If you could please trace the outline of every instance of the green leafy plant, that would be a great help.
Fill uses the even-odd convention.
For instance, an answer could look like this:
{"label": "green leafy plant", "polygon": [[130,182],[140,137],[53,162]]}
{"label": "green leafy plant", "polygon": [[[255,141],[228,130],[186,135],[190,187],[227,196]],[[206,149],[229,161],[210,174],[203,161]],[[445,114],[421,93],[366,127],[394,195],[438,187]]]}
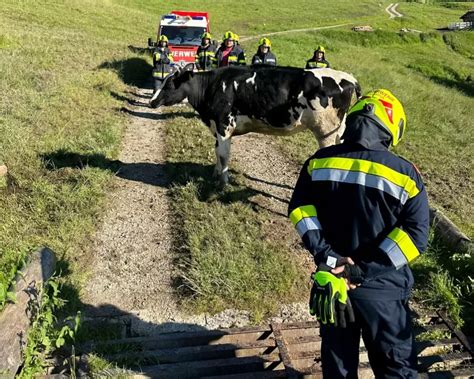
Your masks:
{"label": "green leafy plant", "polygon": [[24,356],[24,365],[19,377],[22,378],[29,378],[41,372],[45,365],[45,358],[56,349],[61,348],[68,340],[73,343],[80,324],[80,312],[74,318],[70,317],[65,320],[65,324],[61,326],[58,325],[57,312],[67,303],[60,297],[60,280],[58,276],[54,276],[44,283],[44,285],[38,289],[34,288],[30,290],[30,295],[31,299],[28,307],[28,311],[31,316],[31,326],[28,334],[26,346],[23,352]]}

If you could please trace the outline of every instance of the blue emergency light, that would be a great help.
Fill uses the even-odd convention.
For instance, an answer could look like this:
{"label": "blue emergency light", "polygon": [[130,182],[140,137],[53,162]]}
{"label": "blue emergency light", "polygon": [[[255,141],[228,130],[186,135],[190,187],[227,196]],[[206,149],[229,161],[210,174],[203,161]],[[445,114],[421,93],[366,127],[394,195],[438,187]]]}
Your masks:
{"label": "blue emergency light", "polygon": [[176,15],[168,14],[170,15],[166,15],[162,18],[167,19],[176,19]]}
{"label": "blue emergency light", "polygon": [[202,16],[192,16],[192,19],[197,20],[204,20],[204,17]]}

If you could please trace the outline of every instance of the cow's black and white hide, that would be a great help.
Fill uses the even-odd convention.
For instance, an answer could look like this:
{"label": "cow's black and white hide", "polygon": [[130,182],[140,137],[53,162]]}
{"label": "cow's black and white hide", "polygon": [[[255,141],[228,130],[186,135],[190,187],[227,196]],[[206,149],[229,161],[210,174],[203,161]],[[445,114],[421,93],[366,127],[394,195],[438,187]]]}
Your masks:
{"label": "cow's black and white hide", "polygon": [[322,69],[306,70],[297,68],[268,66],[224,67],[213,71],[196,73],[188,70],[183,70],[167,78],[161,90],[155,93],[150,102],[151,107],[169,106],[177,104],[187,98],[189,102],[216,138],[216,150],[217,162],[215,172],[224,184],[228,182],[228,164],[232,136],[254,132],[275,135],[290,135],[309,128],[316,138],[320,148],[337,143],[345,128],[344,119],[354,96],[360,97],[360,87],[355,78],[347,73],[330,69]]}

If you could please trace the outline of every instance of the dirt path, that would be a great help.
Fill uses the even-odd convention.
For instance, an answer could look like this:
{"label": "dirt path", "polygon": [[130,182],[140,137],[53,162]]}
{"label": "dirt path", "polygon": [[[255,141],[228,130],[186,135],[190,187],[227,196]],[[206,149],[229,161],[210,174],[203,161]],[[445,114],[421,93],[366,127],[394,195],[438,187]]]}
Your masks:
{"label": "dirt path", "polygon": [[314,269],[314,265],[309,255],[302,247],[299,238],[287,216],[288,203],[298,176],[300,167],[284,156],[273,137],[257,134],[249,134],[233,138],[231,156],[231,165],[244,174],[247,186],[257,191],[257,195],[250,199],[259,207],[269,213],[269,221],[265,231],[268,237],[287,247],[297,256],[304,261],[309,273]]}
{"label": "dirt path", "polygon": [[392,19],[392,18],[403,17],[403,14],[399,13],[396,9],[399,4],[397,3],[390,3],[385,10],[390,16],[389,18]]}
{"label": "dirt path", "polygon": [[352,25],[352,23],[346,23],[342,24],[332,25],[328,26],[318,27],[299,29],[286,30],[284,31],[272,32],[259,35],[252,36],[248,36],[240,38],[240,41],[244,42],[249,40],[262,38],[260,37],[265,36],[270,36],[286,34],[294,33],[299,32],[303,32],[320,30],[336,28],[349,25]]}
{"label": "dirt path", "polygon": [[[88,316],[103,315],[132,314],[139,322],[134,324],[134,331],[141,334],[150,334],[156,332],[192,329],[196,327],[216,328],[247,325],[251,322],[248,312],[229,309],[212,317],[206,314],[188,315],[181,312],[173,288],[174,267],[172,261],[172,246],[168,198],[167,194],[169,183],[165,173],[165,121],[160,119],[159,111],[147,107],[146,103],[151,95],[150,91],[137,89],[134,106],[129,107],[130,121],[123,140],[120,160],[122,164],[116,177],[113,190],[108,194],[108,206],[102,222],[94,237],[92,270],[91,276],[83,292],[83,301],[88,304]],[[249,176],[249,185],[262,192],[254,201],[277,215],[269,224],[275,235],[283,239],[297,250],[298,240],[286,218],[286,201],[297,174],[296,168],[282,163],[271,140],[260,136],[251,136],[235,139],[237,162]],[[305,303],[283,306],[276,318],[277,321],[306,319],[308,315]],[[259,165],[251,165],[258,152]]]}

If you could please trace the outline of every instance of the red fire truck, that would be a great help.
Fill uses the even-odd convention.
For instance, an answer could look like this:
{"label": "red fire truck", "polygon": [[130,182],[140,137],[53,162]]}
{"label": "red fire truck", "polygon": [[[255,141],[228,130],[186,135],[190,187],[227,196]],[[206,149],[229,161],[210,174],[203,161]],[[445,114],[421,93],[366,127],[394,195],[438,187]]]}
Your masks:
{"label": "red fire truck", "polygon": [[[175,64],[183,66],[188,63],[194,63],[195,59],[195,55],[198,47],[201,43],[201,37],[204,32],[210,32],[210,26],[208,12],[175,11],[171,11],[170,13],[162,16],[158,27],[157,36],[157,40],[161,35],[165,35],[169,40],[168,45],[173,55]],[[150,48],[157,45],[150,38],[148,43]]]}

